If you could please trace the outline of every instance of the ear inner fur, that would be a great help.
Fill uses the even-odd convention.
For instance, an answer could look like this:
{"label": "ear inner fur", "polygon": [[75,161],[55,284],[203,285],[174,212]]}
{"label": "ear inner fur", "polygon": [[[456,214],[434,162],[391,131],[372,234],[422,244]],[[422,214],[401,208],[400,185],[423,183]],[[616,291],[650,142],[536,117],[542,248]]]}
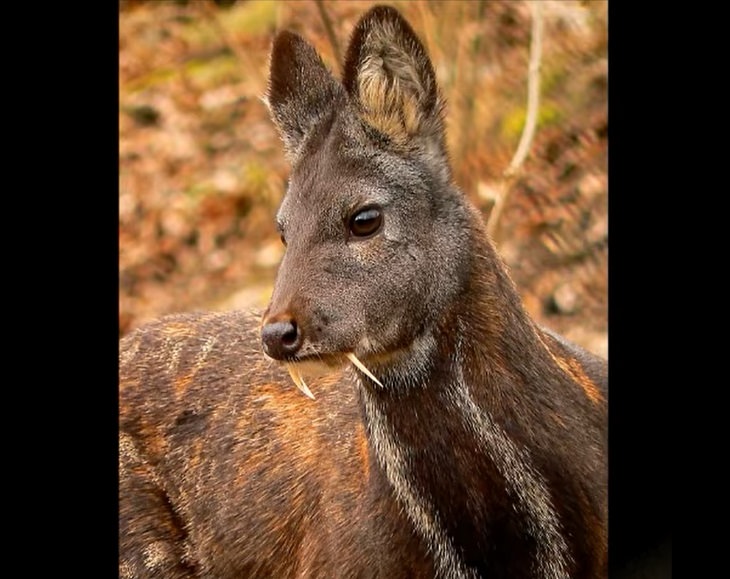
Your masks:
{"label": "ear inner fur", "polygon": [[343,82],[348,93],[358,105],[362,119],[371,126],[387,136],[396,144],[402,146],[418,136],[435,139],[440,143],[442,139],[442,100],[438,92],[434,70],[426,52],[420,41],[408,23],[393,8],[381,6],[375,8],[361,20],[353,33],[345,60]]}

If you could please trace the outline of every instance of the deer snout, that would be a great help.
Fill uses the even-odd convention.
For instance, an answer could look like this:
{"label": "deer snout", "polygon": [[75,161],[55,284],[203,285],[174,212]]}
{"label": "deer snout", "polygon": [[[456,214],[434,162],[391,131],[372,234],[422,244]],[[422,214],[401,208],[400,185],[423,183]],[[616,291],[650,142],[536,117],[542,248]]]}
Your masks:
{"label": "deer snout", "polygon": [[300,348],[303,342],[302,333],[299,326],[293,318],[287,318],[271,320],[265,320],[261,332],[262,345],[265,352],[269,356],[277,360],[284,360],[290,358],[295,355]]}

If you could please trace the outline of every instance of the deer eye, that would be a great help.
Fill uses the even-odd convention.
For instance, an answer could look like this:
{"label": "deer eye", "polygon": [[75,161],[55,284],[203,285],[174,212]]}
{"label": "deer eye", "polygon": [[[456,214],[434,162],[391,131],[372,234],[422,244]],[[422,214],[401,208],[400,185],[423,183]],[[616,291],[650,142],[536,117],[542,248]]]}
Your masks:
{"label": "deer eye", "polygon": [[349,231],[351,236],[357,238],[367,238],[376,234],[381,228],[383,221],[381,210],[375,207],[370,207],[361,210],[353,215],[349,224]]}

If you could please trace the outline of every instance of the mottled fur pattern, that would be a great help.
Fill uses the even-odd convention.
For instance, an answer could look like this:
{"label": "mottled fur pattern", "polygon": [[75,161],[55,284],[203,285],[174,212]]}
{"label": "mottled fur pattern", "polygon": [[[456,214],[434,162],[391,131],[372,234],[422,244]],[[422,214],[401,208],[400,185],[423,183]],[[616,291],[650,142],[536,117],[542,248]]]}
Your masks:
{"label": "mottled fur pattern", "polygon": [[[361,19],[352,35],[341,83],[329,72],[310,44],[296,34],[281,31],[274,40],[267,102],[293,168],[276,220],[288,246],[264,317],[239,312],[182,314],[164,318],[125,337],[120,344],[120,577],[310,578],[585,579],[607,576],[607,363],[534,323],[527,314],[506,269],[486,235],[482,217],[452,181],[443,128],[443,104],[428,55],[413,30],[393,8],[376,7]],[[271,359],[262,353],[261,332],[284,322],[296,330],[297,342]],[[306,380],[316,400],[307,399],[292,385],[283,363],[320,368],[320,375]],[[383,220],[376,233],[359,238],[351,233],[352,218],[365,208],[376,208]],[[347,361],[352,353],[378,378],[377,382]]]}

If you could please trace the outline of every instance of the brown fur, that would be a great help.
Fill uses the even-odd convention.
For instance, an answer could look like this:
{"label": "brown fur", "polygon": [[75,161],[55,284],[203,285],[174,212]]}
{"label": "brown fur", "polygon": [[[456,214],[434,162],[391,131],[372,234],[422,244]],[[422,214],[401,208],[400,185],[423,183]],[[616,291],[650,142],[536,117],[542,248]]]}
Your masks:
{"label": "brown fur", "polygon": [[[357,405],[352,376],[333,374],[311,382],[318,399],[313,404],[294,388],[285,371],[276,364],[265,360],[255,347],[258,319],[239,312],[214,315],[187,314],[161,320],[122,340],[122,351],[139,341],[138,353],[121,366],[120,399],[120,514],[121,569],[128,569],[131,577],[151,577],[155,567],[166,578],[183,568],[188,569],[182,576],[311,577],[354,576],[348,569],[363,566],[374,571],[361,576],[383,576],[375,572],[388,558],[380,555],[391,548],[389,540],[354,538],[351,522],[359,519],[363,528],[407,528],[391,498],[370,488],[371,459]],[[212,353],[183,400],[177,396],[177,377],[165,372],[173,352],[180,351],[178,371],[187,375],[194,369],[201,345],[214,332],[226,346]],[[151,566],[145,553],[150,547],[169,556]],[[412,551],[412,532],[401,538],[391,537],[395,544]],[[406,564],[398,576],[410,577],[408,569],[426,565],[423,552],[411,568]],[[167,323],[189,331],[175,333],[177,340],[170,343]],[[150,368],[159,370],[152,381]]]}

